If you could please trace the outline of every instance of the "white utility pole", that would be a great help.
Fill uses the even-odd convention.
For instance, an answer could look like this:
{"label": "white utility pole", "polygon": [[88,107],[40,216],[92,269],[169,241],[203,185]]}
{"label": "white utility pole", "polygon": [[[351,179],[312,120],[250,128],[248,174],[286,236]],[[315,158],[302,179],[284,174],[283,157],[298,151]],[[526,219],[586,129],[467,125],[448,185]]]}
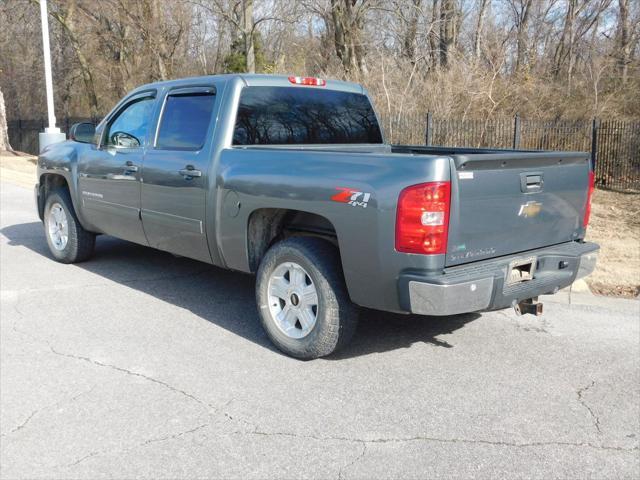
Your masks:
{"label": "white utility pole", "polygon": [[47,103],[48,117],[48,127],[45,128],[45,132],[39,134],[39,145],[40,153],[48,145],[66,140],[66,135],[59,130],[56,125],[54,106],[53,88],[50,47],[49,35],[47,1],[45,0],[40,0],[40,7],[42,31],[45,78]]}

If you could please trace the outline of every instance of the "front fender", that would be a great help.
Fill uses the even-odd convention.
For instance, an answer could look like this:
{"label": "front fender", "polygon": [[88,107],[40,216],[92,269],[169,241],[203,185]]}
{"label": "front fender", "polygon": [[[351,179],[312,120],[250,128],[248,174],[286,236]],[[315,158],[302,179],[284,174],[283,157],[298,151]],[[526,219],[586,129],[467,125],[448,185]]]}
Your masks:
{"label": "front fender", "polygon": [[[61,177],[65,182],[69,190],[75,212],[82,226],[88,229],[88,224],[82,214],[82,210],[77,190],[78,184],[78,174],[77,170],[78,162],[78,149],[86,145],[71,141],[66,141],[51,145],[44,150],[38,157],[38,164],[37,173],[38,183],[41,189],[46,188],[48,184],[45,176],[54,175]],[[44,204],[46,191],[40,190],[43,197],[42,201]]]}

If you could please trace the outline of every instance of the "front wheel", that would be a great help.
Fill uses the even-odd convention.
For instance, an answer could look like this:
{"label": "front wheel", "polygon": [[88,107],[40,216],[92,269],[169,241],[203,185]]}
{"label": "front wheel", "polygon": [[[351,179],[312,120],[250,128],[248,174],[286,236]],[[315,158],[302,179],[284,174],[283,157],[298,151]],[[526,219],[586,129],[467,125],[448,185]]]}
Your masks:
{"label": "front wheel", "polygon": [[44,225],[48,246],[54,258],[61,263],[74,263],[86,260],[92,255],[95,243],[95,234],[87,231],[81,226],[75,213],[69,193],[66,189],[56,189],[47,196],[44,211]]}
{"label": "front wheel", "polygon": [[262,324],[271,341],[282,351],[296,358],[311,359],[328,355],[347,344],[353,335],[357,324],[358,311],[349,298],[343,276],[337,249],[330,243],[322,239],[310,237],[296,237],[277,243],[267,252],[260,265],[257,275],[256,289],[257,303]]}

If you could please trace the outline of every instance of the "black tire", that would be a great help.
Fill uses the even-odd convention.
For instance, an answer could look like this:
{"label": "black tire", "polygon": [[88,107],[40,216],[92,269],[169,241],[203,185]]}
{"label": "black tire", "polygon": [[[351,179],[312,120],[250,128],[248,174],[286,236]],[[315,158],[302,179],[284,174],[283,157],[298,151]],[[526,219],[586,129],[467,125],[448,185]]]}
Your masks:
{"label": "black tire", "polygon": [[[75,263],[84,261],[90,258],[93,254],[95,243],[95,234],[84,229],[79,222],[73,207],[69,192],[66,188],[58,188],[50,192],[46,198],[44,210],[44,222],[45,234],[50,251],[55,260],[62,263]],[[63,248],[57,248],[53,242],[52,236],[49,232],[49,219],[52,214],[52,208],[59,205],[64,212],[68,228],[68,238]]]}
{"label": "black tire", "polygon": [[[313,359],[329,355],[348,344],[356,329],[358,317],[358,309],[351,301],[348,295],[337,249],[330,242],[314,237],[294,237],[275,244],[266,254],[262,260],[257,274],[256,289],[257,303],[262,325],[272,342],[283,352],[293,357],[303,359]],[[294,262],[303,268],[313,283],[317,292],[317,302],[315,324],[308,334],[302,338],[292,338],[284,333],[278,326],[271,312],[269,304],[269,280],[278,266],[289,262]]]}

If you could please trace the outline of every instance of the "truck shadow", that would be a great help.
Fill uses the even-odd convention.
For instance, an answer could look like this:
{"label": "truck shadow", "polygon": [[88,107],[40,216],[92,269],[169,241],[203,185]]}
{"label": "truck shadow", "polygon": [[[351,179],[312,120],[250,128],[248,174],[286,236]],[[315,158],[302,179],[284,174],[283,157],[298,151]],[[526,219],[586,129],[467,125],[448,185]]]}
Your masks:
{"label": "truck shadow", "polygon": [[[158,299],[188,310],[199,317],[247,339],[266,348],[276,351],[261,327],[255,305],[254,289],[255,281],[253,276],[221,269],[199,262],[106,236],[98,236],[95,255],[91,260],[75,266],[111,281],[150,295]],[[443,348],[453,348],[451,344],[437,337],[451,333],[478,318],[480,314],[470,314],[445,317],[426,317],[396,314],[362,309],[359,326],[352,343],[328,359],[343,359],[404,348],[420,342]],[[8,226],[0,230],[9,241],[9,246],[22,246],[46,257],[51,258],[40,222],[32,222]]]}

